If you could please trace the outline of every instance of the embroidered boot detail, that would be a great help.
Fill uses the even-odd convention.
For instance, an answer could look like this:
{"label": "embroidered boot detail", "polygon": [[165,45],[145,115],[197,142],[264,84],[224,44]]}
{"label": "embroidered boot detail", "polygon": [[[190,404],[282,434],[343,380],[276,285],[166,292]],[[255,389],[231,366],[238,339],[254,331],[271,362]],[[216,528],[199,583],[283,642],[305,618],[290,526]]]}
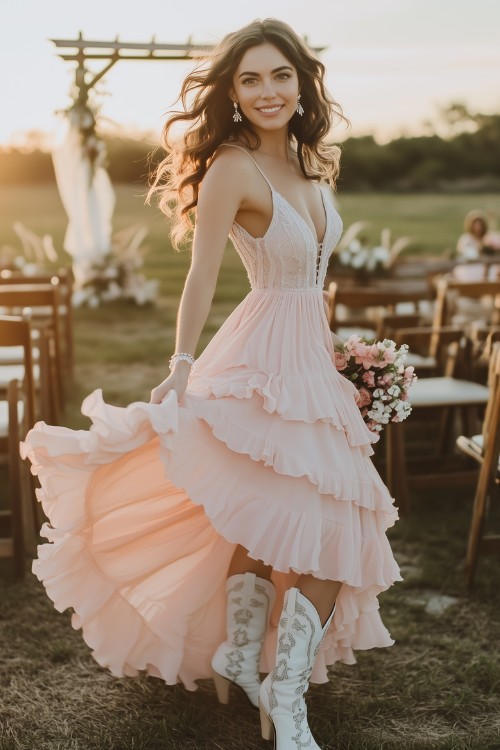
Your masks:
{"label": "embroidered boot detail", "polygon": [[293,747],[298,749],[320,750],[311,733],[308,724],[305,697],[316,656],[332,620],[333,612],[324,628],[314,607],[296,588],[287,592],[283,611],[278,632],[277,655],[276,666],[263,682],[260,693],[261,711],[265,712],[274,726],[276,737],[276,750],[289,750]]}
{"label": "embroidered boot detail", "polygon": [[227,596],[226,639],[218,648],[212,658],[211,664],[214,672],[238,685],[244,690],[252,704],[257,706],[260,685],[259,672],[261,649],[274,601],[274,587],[270,582],[259,579],[253,574],[248,573],[233,576],[227,580]]}

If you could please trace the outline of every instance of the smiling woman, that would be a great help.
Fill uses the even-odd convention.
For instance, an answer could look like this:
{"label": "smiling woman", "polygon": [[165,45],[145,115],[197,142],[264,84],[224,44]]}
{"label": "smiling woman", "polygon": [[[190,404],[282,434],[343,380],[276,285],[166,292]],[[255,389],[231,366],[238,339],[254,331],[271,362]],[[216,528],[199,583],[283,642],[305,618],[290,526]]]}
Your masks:
{"label": "smiling woman", "polygon": [[[175,244],[179,245],[192,227],[190,217],[197,205],[200,185],[221,144],[238,139],[250,149],[258,148],[260,143],[259,123],[266,128],[280,130],[285,126],[288,137],[292,140],[301,175],[307,179],[324,180],[334,185],[339,169],[339,149],[324,142],[334,125],[341,121],[348,123],[339,104],[332,99],[324,84],[325,68],[296,34],[291,37],[285,24],[277,23],[273,28],[272,19],[267,22],[267,37],[262,35],[257,24],[250,24],[240,31],[227,35],[216,49],[211,59],[202,63],[184,81],[180,96],[184,111],[169,118],[163,130],[162,142],[167,154],[158,170],[152,192],[160,192],[160,207],[169,214],[173,204],[175,220],[172,233]],[[183,148],[179,148],[170,135],[177,122],[188,125]]]}
{"label": "smiling woman", "polygon": [[[140,670],[194,688],[196,679],[212,676],[220,702],[227,703],[232,684],[260,711],[263,737],[276,737],[277,750],[304,747],[319,750],[309,730],[304,696],[310,681],[327,682],[327,666],[337,661],[355,662],[353,650],[392,645],[393,641],[379,617],[377,595],[401,577],[385,533],[398,514],[370,459],[377,436],[368,429],[358,408],[356,387],[337,371],[322,291],[329,258],[342,233],[342,222],[327,195],[339,169],[338,151],[323,142],[341,111],[323,87],[324,69],[292,29],[278,20],[257,21],[227,36],[209,63],[188,76],[181,91],[185,111],[172,117],[165,128],[166,144],[172,124],[181,121],[190,125],[181,142],[172,144],[152,189],[167,212],[171,198],[179,200],[177,237],[186,237],[182,217],[196,220],[190,267],[179,308],[175,351],[170,360],[170,374],[152,391],[150,403],[133,403],[125,409],[106,406],[99,391],[85,399],[83,410],[94,422],[89,434],[40,425],[30,432],[24,449],[41,481],[43,506],[52,523],[34,568],[58,607],[74,606],[74,627],[80,627],[97,660],[118,675],[134,675]],[[194,355],[211,306],[228,234],[248,273],[252,290],[227,319],[195,362]],[[262,684],[258,672],[269,673]]]}
{"label": "smiling woman", "polygon": [[[278,114],[285,115],[287,124],[295,112],[300,95],[298,77],[296,69],[286,63],[286,59],[273,45],[263,44],[256,48],[248,50],[238,68],[235,78],[235,84],[231,91],[234,103],[241,106],[243,114],[254,124],[259,125],[253,121],[256,113],[273,120],[275,126],[283,125]],[[252,65],[255,59],[263,73],[248,71],[239,72],[240,68]],[[270,68],[281,56],[285,63],[274,68]]]}

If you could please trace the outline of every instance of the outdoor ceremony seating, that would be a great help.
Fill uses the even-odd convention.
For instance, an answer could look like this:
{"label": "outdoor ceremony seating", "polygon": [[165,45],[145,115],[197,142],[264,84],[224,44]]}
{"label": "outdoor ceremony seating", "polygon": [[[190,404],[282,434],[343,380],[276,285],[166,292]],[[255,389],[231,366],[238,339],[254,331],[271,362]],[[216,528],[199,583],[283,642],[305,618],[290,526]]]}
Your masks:
{"label": "outdoor ceremony seating", "polygon": [[[467,376],[470,371],[471,341],[459,328],[452,327],[443,331],[432,327],[426,330],[420,329],[399,331],[400,343],[411,343],[412,336],[424,338],[439,334],[439,348],[436,354],[437,365],[440,369],[440,374],[418,379],[411,389],[410,396],[413,411],[412,420],[419,416],[425,416],[425,442],[427,447],[430,441],[435,443],[435,455],[420,457],[418,476],[410,475],[405,443],[406,425],[402,423],[388,423],[386,430],[386,482],[402,513],[407,513],[410,508],[409,485],[424,487],[432,485],[449,485],[452,479],[456,482],[470,479],[470,473],[446,472],[446,450],[452,441],[450,435],[457,410],[464,421],[466,431],[473,432],[477,417],[477,408],[486,406],[489,396],[488,386],[470,380]],[[435,430],[429,419],[435,413],[441,416],[439,430]],[[429,474],[429,467],[434,469]]]}
{"label": "outdoor ceremony seating", "polygon": [[435,282],[436,290],[436,307],[437,317],[435,321],[437,325],[443,325],[455,323],[464,324],[478,320],[489,325],[500,323],[500,280],[472,281],[459,281],[451,275],[440,276]]}
{"label": "outdoor ceremony seating", "polygon": [[[70,268],[62,268],[53,273],[48,273],[26,276],[19,272],[5,269],[0,272],[0,287],[10,285],[58,285],[60,301],[58,312],[61,326],[61,337],[63,344],[63,352],[64,364],[67,376],[72,377],[74,365],[73,307],[72,303],[73,287],[73,276]],[[40,309],[39,314],[47,316],[47,310]]]}
{"label": "outdoor ceremony seating", "polygon": [[24,310],[22,317],[12,316],[0,316],[0,393],[5,393],[10,380],[24,381],[26,356],[23,345],[15,346],[8,346],[4,344],[4,335],[12,321],[22,320],[29,326],[31,343],[31,361],[34,386],[34,421],[41,419],[49,423],[58,424],[60,416],[60,398],[57,386],[58,379],[53,334],[49,322],[37,322],[36,338],[33,334],[30,312],[29,308]]}
{"label": "outdoor ceremony seating", "polygon": [[35,422],[36,412],[35,385],[33,374],[32,345],[30,322],[21,318],[0,317],[0,349],[15,347],[22,349],[22,378],[12,377],[0,392],[0,461],[8,467],[7,507],[0,507],[0,556],[13,558],[15,575],[19,577],[24,576],[25,556],[26,550],[34,545],[35,529],[39,528],[39,510],[34,491],[34,481],[21,459],[19,451],[19,441],[24,438],[27,431]]}
{"label": "outdoor ceremony seating", "polygon": [[55,380],[54,396],[57,401],[56,407],[58,411],[62,410],[64,403],[64,378],[66,370],[63,364],[63,348],[61,338],[61,330],[59,312],[60,305],[58,284],[38,284],[8,285],[4,286],[0,284],[0,309],[9,314],[20,314],[27,308],[31,310],[32,328],[37,330],[39,336],[49,334],[50,358],[54,363],[52,374]]}
{"label": "outdoor ceremony seating", "polygon": [[498,501],[500,493],[500,343],[496,342],[493,346],[490,358],[489,381],[490,394],[485,413],[481,434],[470,437],[460,435],[457,439],[457,446],[464,453],[479,463],[480,468],[474,497],[466,560],[465,575],[467,586],[473,586],[479,553],[500,553],[500,534],[484,534],[484,528],[489,506],[495,493]]}
{"label": "outdoor ceremony seating", "polygon": [[383,311],[392,314],[397,312],[414,314],[418,313],[423,302],[428,305],[430,298],[430,291],[426,286],[419,285],[415,288],[402,282],[389,288],[383,286],[357,287],[342,287],[336,282],[330,282],[328,289],[329,327],[342,338],[346,338],[352,333],[375,337],[380,317]]}

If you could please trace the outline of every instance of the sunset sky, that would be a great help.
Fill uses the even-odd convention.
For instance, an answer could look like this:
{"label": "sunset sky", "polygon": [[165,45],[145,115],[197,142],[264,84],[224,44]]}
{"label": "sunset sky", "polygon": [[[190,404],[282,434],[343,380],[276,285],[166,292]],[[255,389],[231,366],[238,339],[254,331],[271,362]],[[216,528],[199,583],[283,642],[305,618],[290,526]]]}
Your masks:
{"label": "sunset sky", "polygon": [[[154,33],[158,42],[185,42],[190,35],[195,42],[214,43],[223,35],[258,17],[275,16],[289,23],[314,46],[328,46],[321,57],[328,70],[327,84],[353,123],[352,134],[371,133],[383,141],[397,134],[422,132],[425,120],[436,120],[439,108],[459,99],[475,110],[491,112],[500,110],[500,2],[496,0],[346,0],[266,0],[210,2],[206,0],[177,1],[155,0],[19,0],[5,5],[0,30],[0,100],[3,106],[0,121],[0,145],[22,141],[24,132],[36,129],[52,133],[56,125],[55,110],[68,106],[73,66],[59,59],[49,38],[75,38],[80,29],[88,39],[112,39],[118,34],[123,41],[149,41]],[[181,62],[122,62],[106,76],[99,88],[102,116],[123,127],[159,131],[166,110],[175,99],[183,76],[192,64]]]}

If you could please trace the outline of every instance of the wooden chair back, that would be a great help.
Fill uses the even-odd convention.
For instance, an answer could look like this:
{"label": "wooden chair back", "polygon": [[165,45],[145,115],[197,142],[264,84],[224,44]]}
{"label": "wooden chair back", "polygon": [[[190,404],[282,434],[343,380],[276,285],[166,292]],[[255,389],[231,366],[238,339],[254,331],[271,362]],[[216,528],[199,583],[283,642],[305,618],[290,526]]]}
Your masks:
{"label": "wooden chair back", "polygon": [[19,443],[20,437],[18,419],[19,384],[15,379],[8,383],[6,395],[8,434],[7,438],[0,438],[0,453],[4,454],[9,468],[8,497],[9,507],[0,509],[0,558],[12,558],[15,576],[19,578],[24,577],[25,569],[26,542],[25,535],[25,515],[23,506],[21,472],[22,468],[19,450]]}
{"label": "wooden chair back", "polygon": [[[395,314],[397,305],[403,303],[411,303],[416,311],[420,302],[429,299],[429,294],[418,290],[405,290],[403,283],[400,290],[371,287],[342,287],[336,282],[331,282],[328,289],[329,324],[332,331],[336,331],[338,324],[337,305],[342,304],[350,310],[364,310],[374,308],[380,315],[380,310],[384,310],[391,314]],[[366,318],[366,314],[363,319],[367,320],[373,324],[374,316]],[[360,321],[356,320],[356,325]]]}
{"label": "wooden chair back", "polygon": [[456,326],[444,326],[439,328],[431,327],[400,328],[394,331],[394,339],[397,345],[407,344],[410,352],[425,356],[432,357],[435,362],[433,374],[454,377],[461,370],[460,375],[464,376],[468,369],[467,360],[470,355],[471,347],[470,343],[465,336],[463,328]]}
{"label": "wooden chair back", "polygon": [[64,357],[67,373],[71,376],[74,366],[73,309],[72,305],[73,287],[73,275],[71,269],[62,268],[53,273],[41,274],[27,277],[19,272],[3,269],[0,273],[0,287],[26,285],[53,285],[58,287],[61,304],[59,308],[61,326],[63,330],[64,348]]}
{"label": "wooden chair back", "polygon": [[378,317],[376,335],[376,340],[382,340],[386,338],[392,340],[397,334],[398,329],[410,329],[417,328],[421,325],[422,317],[419,313],[405,314],[391,313],[385,312]]}
{"label": "wooden chair back", "polygon": [[490,317],[486,322],[492,324],[500,321],[500,280],[469,282],[460,281],[449,276],[445,276],[438,279],[436,283],[436,302],[434,323],[437,327],[451,324],[454,310],[459,299],[479,300],[488,296],[492,301]]}
{"label": "wooden chair back", "polygon": [[[30,322],[22,317],[10,317],[0,316],[0,347],[12,347],[21,348],[23,353],[23,382],[13,379],[9,382],[1,400],[6,406],[7,417],[6,432],[0,439],[0,456],[8,465],[9,487],[8,496],[8,507],[0,510],[0,557],[13,557],[15,574],[19,577],[24,576],[25,562],[25,555],[28,539],[33,546],[36,530],[39,526],[38,505],[34,492],[34,477],[29,483],[30,491],[32,524],[25,503],[23,489],[23,467],[19,451],[19,442],[34,424],[36,411],[35,402],[35,387],[33,370],[32,341]],[[20,416],[20,403],[23,407],[22,420]]]}
{"label": "wooden chair back", "polygon": [[26,422],[28,428],[32,427],[35,421],[35,415],[36,411],[35,386],[33,368],[31,329],[29,321],[21,317],[12,317],[0,316],[0,347],[22,347],[23,355],[24,376],[23,391],[25,395]]}
{"label": "wooden chair back", "polygon": [[483,425],[481,447],[472,439],[460,436],[457,441],[457,446],[480,463],[480,469],[473,504],[472,516],[467,549],[465,572],[466,583],[469,587],[473,585],[478,559],[480,552],[500,554],[500,534],[490,534],[484,535],[484,527],[488,506],[488,501],[493,491],[494,487],[500,483],[500,342],[493,345],[490,363],[489,378],[490,396],[486,407]]}
{"label": "wooden chair back", "polygon": [[498,428],[498,424],[500,420],[500,404],[499,400],[500,394],[500,343],[497,342],[492,345],[490,360],[488,383],[491,395],[486,407],[482,433],[483,435],[483,445],[487,446],[490,440],[495,438]]}
{"label": "wooden chair back", "polygon": [[[60,405],[64,404],[64,396],[63,361],[61,347],[61,330],[59,312],[59,289],[57,284],[41,285],[34,285],[25,284],[17,285],[0,286],[0,308],[7,309],[9,313],[14,314],[30,309],[35,313],[37,308],[42,309],[46,313],[45,321],[49,321],[53,336],[54,358],[56,366],[56,375]],[[36,327],[35,320],[32,325]]]}

